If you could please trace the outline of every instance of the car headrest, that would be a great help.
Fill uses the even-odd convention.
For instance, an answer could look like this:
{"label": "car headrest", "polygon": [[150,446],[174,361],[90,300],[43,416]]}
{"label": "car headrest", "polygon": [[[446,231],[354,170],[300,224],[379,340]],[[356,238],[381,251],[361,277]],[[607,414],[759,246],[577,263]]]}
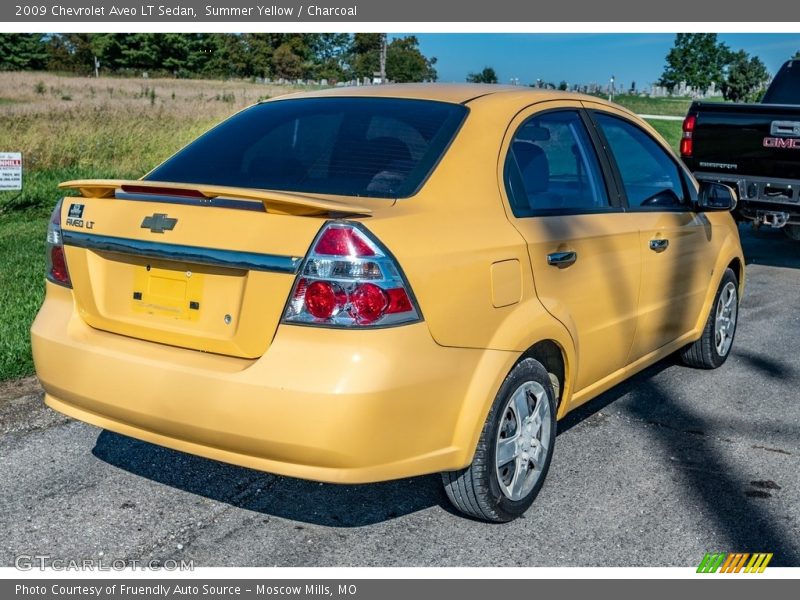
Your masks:
{"label": "car headrest", "polygon": [[513,147],[513,151],[518,163],[524,186],[527,193],[537,193],[547,191],[549,186],[549,163],[544,151],[535,143],[519,140],[514,142]]}

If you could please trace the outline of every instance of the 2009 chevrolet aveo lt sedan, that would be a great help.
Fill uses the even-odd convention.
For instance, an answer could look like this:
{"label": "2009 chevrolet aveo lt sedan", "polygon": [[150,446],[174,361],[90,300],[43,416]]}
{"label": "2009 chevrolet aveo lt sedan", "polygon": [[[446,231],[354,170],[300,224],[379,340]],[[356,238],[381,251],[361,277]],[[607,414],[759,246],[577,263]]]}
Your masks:
{"label": "2009 chevrolet aveo lt sedan", "polygon": [[480,519],[506,522],[525,512],[542,486],[554,451],[558,418],[650,364],[678,350],[687,364],[705,369],[721,366],[731,350],[745,270],[739,238],[729,211],[736,199],[729,187],[698,185],[662,139],[634,114],[590,96],[494,86],[414,85],[343,89],[277,98],[243,110],[184,148],[138,181],[72,181],[61,186],[78,192],[58,203],[48,230],[47,298],[31,330],[35,363],[50,407],[92,424],[175,449],[278,474],[329,482],[360,484],[441,471],[449,499],[463,512]]}

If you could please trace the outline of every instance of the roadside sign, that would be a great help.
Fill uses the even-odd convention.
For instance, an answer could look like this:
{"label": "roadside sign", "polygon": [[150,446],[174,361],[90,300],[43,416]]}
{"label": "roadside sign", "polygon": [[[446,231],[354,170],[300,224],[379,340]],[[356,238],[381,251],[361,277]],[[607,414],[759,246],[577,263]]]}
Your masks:
{"label": "roadside sign", "polygon": [[0,191],[17,191],[22,190],[22,154],[18,152],[0,152]]}

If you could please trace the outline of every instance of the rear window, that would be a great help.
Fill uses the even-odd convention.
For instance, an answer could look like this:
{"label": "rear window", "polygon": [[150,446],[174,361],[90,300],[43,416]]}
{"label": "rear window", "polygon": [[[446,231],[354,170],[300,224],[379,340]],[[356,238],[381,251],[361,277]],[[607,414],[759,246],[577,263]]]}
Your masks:
{"label": "rear window", "polygon": [[233,116],[196,140],[150,173],[146,180],[229,186],[340,195],[379,197],[405,197],[414,194],[428,176],[450,143],[468,111],[461,105],[434,101],[385,98],[334,98],[330,97],[278,101],[256,105]]}
{"label": "rear window", "polygon": [[790,61],[782,67],[769,87],[762,101],[763,103],[774,104],[800,104],[800,62],[794,61]]}

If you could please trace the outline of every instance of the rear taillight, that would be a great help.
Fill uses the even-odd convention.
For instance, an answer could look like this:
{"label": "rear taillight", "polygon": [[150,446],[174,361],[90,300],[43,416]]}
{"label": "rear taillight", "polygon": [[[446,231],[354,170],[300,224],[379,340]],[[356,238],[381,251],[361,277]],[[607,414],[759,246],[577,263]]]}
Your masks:
{"label": "rear taillight", "polygon": [[420,314],[409,286],[394,259],[371,234],[358,225],[348,222],[328,222],[319,233],[302,265],[284,314],[283,322],[311,324],[339,327],[362,327],[394,325],[419,321]]}
{"label": "rear taillight", "polygon": [[47,235],[47,267],[46,276],[48,280],[54,283],[68,287],[71,287],[71,282],[68,270],[64,251],[61,226],[60,225],[63,199],[60,199],[54,209],[48,224]]}
{"label": "rear taillight", "polygon": [[689,114],[684,120],[682,128],[682,137],[680,143],[680,152],[682,157],[691,157],[693,153],[693,133],[695,128],[697,117],[693,114]]}

